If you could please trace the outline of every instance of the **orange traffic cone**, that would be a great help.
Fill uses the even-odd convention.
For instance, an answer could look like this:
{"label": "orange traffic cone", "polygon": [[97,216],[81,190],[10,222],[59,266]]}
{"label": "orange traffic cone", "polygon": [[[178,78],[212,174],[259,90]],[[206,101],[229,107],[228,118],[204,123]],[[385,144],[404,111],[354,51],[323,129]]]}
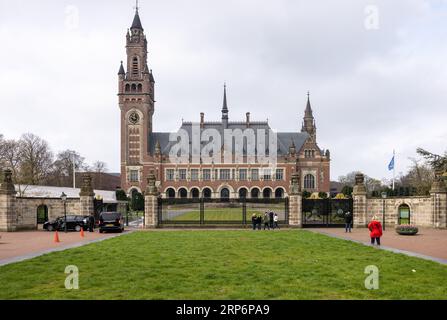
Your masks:
{"label": "orange traffic cone", "polygon": [[84,238],[84,231],[83,227],[81,227],[80,234],[81,238]]}
{"label": "orange traffic cone", "polygon": [[58,234],[58,231],[56,231],[54,235],[54,241],[55,243],[59,243],[60,242]]}

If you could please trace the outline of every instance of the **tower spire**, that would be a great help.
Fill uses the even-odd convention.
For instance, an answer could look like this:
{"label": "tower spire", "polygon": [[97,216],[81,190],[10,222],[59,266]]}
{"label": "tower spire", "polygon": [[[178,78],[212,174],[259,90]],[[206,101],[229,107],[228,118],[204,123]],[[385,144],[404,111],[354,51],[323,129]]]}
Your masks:
{"label": "tower spire", "polygon": [[136,29],[144,31],[139,15],[139,9],[138,0],[136,0],[135,14],[133,22],[131,27],[131,31],[133,29]]}
{"label": "tower spire", "polygon": [[314,141],[316,138],[316,127],[312,109],[310,101],[310,92],[308,92],[307,95],[307,104],[305,110],[303,121],[302,130],[300,131],[305,132],[307,132],[311,137]]}
{"label": "tower spire", "polygon": [[223,105],[222,112],[223,114],[226,113],[228,118],[228,108],[227,104],[226,87],[226,83],[224,83],[224,90]]}

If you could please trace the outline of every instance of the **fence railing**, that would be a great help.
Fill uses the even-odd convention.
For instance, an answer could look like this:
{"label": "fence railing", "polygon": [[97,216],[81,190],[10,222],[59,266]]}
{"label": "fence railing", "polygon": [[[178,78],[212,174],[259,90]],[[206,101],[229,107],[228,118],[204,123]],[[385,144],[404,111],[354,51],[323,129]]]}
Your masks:
{"label": "fence railing", "polygon": [[289,209],[288,198],[272,199],[230,199],[220,198],[216,199],[200,198],[191,199],[167,198],[158,198],[158,220],[160,225],[237,225],[248,225],[252,223],[251,219],[253,214],[258,215],[262,215],[266,212],[273,212],[278,214],[278,224],[288,224],[289,220]]}

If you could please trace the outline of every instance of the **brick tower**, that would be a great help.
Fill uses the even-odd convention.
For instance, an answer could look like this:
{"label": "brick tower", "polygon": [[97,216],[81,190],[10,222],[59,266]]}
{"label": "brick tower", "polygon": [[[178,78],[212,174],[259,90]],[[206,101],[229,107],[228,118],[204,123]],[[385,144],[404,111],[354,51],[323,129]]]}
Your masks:
{"label": "brick tower", "polygon": [[151,70],[149,69],[147,61],[147,40],[142,26],[137,6],[131,29],[127,31],[126,40],[127,63],[125,68],[122,61],[118,72],[119,82],[119,87],[118,94],[121,113],[121,174],[122,186],[127,181],[141,181],[144,173],[143,168],[144,163],[151,160],[151,156],[148,152],[149,141],[152,131],[152,118],[154,111],[154,78]]}

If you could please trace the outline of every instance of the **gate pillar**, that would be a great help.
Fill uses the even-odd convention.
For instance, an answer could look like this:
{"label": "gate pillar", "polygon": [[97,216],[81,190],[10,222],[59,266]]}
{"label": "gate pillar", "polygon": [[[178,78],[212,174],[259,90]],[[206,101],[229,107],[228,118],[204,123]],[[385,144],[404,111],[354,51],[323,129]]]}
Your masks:
{"label": "gate pillar", "polygon": [[289,223],[290,227],[297,228],[302,228],[302,196],[300,188],[299,177],[299,173],[294,173],[291,178],[291,182],[289,196]]}
{"label": "gate pillar", "polygon": [[447,171],[443,176],[441,172],[436,172],[435,182],[432,185],[430,192],[432,204],[432,208],[433,226],[435,228],[447,228],[447,186],[445,181],[447,181]]}
{"label": "gate pillar", "polygon": [[366,227],[368,223],[367,220],[367,192],[364,180],[364,175],[360,173],[355,175],[355,184],[352,195],[353,197],[353,223],[354,227]]}
{"label": "gate pillar", "polygon": [[86,216],[93,215],[94,213],[94,193],[92,185],[92,179],[90,175],[88,174],[84,174],[83,177],[82,184],[80,192],[80,215]]}
{"label": "gate pillar", "polygon": [[2,179],[0,182],[0,231],[6,232],[10,232],[17,231],[17,222],[16,199],[16,194],[15,187],[12,181],[12,174],[11,170],[6,169],[8,170],[4,170]]}
{"label": "gate pillar", "polygon": [[156,178],[154,174],[150,173],[147,179],[147,186],[146,190],[144,194],[145,198],[145,228],[150,229],[158,227],[158,199],[159,193],[157,188],[155,184]]}

